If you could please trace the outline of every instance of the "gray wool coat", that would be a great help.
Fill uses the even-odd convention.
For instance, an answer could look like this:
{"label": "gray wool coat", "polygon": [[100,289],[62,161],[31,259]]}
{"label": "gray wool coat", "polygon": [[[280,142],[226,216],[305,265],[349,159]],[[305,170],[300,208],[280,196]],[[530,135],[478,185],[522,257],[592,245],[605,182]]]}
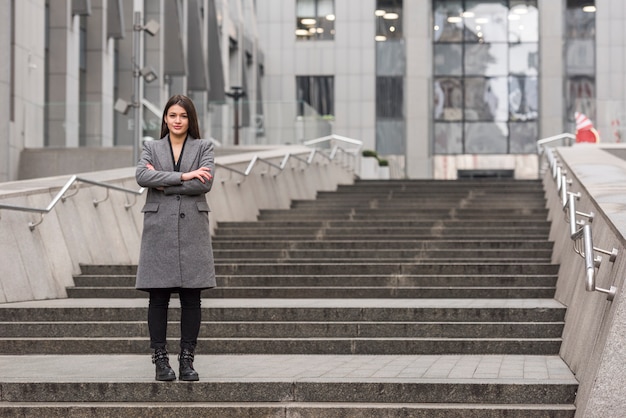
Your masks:
{"label": "gray wool coat", "polygon": [[[212,186],[212,181],[204,183],[197,179],[181,181],[182,173],[195,170],[202,166],[209,167],[214,175],[214,158],[213,145],[209,140],[187,138],[181,158],[180,171],[174,171],[174,164],[168,135],[162,139],[145,143],[136,171],[136,181],[141,186],[147,188],[146,202],[143,208],[144,222],[136,281],[136,288],[144,290],[155,288],[210,288],[216,286],[214,263],[209,224],[209,215],[210,209],[205,196]],[[153,165],[155,170],[150,170],[146,167],[148,163]]]}

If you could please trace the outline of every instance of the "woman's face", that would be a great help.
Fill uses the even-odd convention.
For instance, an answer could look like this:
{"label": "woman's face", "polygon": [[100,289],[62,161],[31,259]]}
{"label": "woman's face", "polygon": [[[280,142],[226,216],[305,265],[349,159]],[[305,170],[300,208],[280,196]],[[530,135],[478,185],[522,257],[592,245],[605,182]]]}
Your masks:
{"label": "woman's face", "polygon": [[165,117],[165,122],[167,125],[171,135],[178,136],[185,136],[188,130],[189,126],[189,119],[186,111],[181,105],[173,104],[168,110]]}

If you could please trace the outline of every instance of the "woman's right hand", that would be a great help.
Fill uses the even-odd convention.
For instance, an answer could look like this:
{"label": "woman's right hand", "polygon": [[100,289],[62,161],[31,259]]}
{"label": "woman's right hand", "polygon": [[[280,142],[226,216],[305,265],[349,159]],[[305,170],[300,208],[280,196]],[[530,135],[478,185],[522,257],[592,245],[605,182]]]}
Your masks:
{"label": "woman's right hand", "polygon": [[200,167],[199,169],[189,172],[183,173],[181,179],[185,181],[191,180],[195,178],[199,179],[202,183],[206,183],[206,181],[210,181],[213,177],[210,171],[210,168],[206,167]]}

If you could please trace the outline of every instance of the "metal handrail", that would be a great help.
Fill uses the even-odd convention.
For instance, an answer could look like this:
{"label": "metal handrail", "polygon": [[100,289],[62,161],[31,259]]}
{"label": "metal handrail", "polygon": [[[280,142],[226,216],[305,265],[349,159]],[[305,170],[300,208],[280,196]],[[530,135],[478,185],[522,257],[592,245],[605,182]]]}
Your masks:
{"label": "metal handrail", "polygon": [[[272,163],[274,162],[262,158],[257,155],[253,156],[246,169],[243,171],[221,164],[215,163],[217,167],[223,168],[242,177],[241,179],[237,180],[237,185],[242,184],[251,173],[259,161],[270,166],[270,171],[272,167],[276,168],[278,172],[274,174],[274,177],[282,173],[287,166],[288,161],[293,158],[308,165],[312,164],[316,156],[318,155],[332,162],[337,156],[338,152],[342,152],[347,156],[355,158],[359,150],[364,145],[362,141],[333,134],[331,135],[310,140],[304,142],[304,145],[310,146],[335,140],[353,145],[357,145],[357,148],[351,150],[335,145],[328,154],[317,149],[313,148],[306,159],[294,154],[289,153],[285,154],[280,164]],[[221,181],[223,183],[228,179],[225,179]]]}
{"label": "metal handrail", "polygon": [[[596,270],[600,267],[602,260],[601,256],[594,257],[594,251],[609,255],[609,261],[614,263],[618,254],[618,250],[614,248],[610,251],[599,248],[593,246],[593,241],[591,225],[595,216],[593,212],[587,213],[576,211],[576,200],[580,199],[581,194],[568,191],[568,185],[572,182],[567,179],[565,170],[560,167],[552,150],[548,148],[545,154],[552,171],[553,177],[557,185],[557,191],[561,193],[562,210],[566,213],[566,222],[570,224],[570,237],[573,242],[573,247],[575,252],[585,259],[585,289],[590,292],[595,291],[607,294],[607,300],[611,301],[615,298],[617,291],[616,287],[612,286],[608,289],[598,287],[596,284]],[[576,215],[587,217],[588,223],[583,220],[577,220]]]}
{"label": "metal handrail", "polygon": [[572,134],[568,133],[564,133],[556,135],[549,137],[543,138],[537,141],[537,150],[539,155],[547,144],[565,139],[567,140],[566,143],[567,146],[571,146],[576,138],[576,136]]}
{"label": "metal handrail", "polygon": [[66,195],[67,191],[75,184],[80,182],[106,188],[107,192],[105,198],[98,200],[93,199],[93,203],[96,208],[101,203],[108,199],[110,189],[120,191],[134,195],[135,199],[131,204],[128,200],[124,206],[126,210],[133,206],[136,202],[136,196],[142,194],[145,188],[141,188],[138,190],[133,190],[107,183],[100,182],[72,175],[70,178],[45,208],[38,208],[0,203],[0,209],[4,209],[20,211],[40,213],[41,217],[38,222],[30,222],[29,227],[31,231],[36,227],[43,222],[44,215],[50,212],[60,200],[64,201],[78,192],[78,188],[73,194]]}
{"label": "metal handrail", "polygon": [[[125,205],[126,211],[135,204],[136,200],[136,196],[142,194],[145,189],[143,187],[138,190],[133,190],[110,184],[96,181],[72,175],[70,178],[52,200],[49,205],[44,208],[37,208],[0,203],[0,209],[4,209],[20,211],[40,213],[41,217],[38,222],[30,222],[29,227],[31,231],[43,222],[44,215],[50,212],[60,200],[64,200],[78,193],[78,188],[73,194],[66,194],[73,185],[80,182],[106,188],[106,193],[105,197],[99,200],[92,200],[95,207],[109,198],[109,190],[116,190],[135,195],[135,200],[131,203],[127,201]],[[323,152],[319,152],[315,149],[312,149],[307,160],[301,157],[290,153],[286,153],[279,165],[269,160],[262,158],[257,155],[253,156],[245,171],[241,171],[228,166],[217,163],[214,165],[243,176],[243,180],[238,180],[237,184],[240,185],[251,173],[254,167],[260,162],[269,166],[268,172],[273,167],[279,170],[274,177],[283,172],[290,158],[296,159],[309,165],[313,162],[315,155],[320,155],[331,161],[335,159],[338,151],[342,151],[347,154],[352,154],[351,152],[336,145],[328,156]],[[361,146],[363,142],[335,135],[331,135],[310,141],[312,143],[319,143],[331,140],[338,140]]]}

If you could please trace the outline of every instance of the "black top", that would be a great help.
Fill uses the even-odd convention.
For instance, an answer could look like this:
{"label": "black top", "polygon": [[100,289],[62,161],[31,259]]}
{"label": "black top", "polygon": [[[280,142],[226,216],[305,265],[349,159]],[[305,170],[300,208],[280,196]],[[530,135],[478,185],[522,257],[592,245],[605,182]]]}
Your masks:
{"label": "black top", "polygon": [[168,138],[169,146],[170,144],[170,149],[172,160],[174,167],[174,171],[179,172],[180,170],[180,165],[182,158],[184,150],[185,145],[187,140],[187,136],[184,142],[179,156],[178,161],[175,161],[173,150],[171,143],[171,139]]}

